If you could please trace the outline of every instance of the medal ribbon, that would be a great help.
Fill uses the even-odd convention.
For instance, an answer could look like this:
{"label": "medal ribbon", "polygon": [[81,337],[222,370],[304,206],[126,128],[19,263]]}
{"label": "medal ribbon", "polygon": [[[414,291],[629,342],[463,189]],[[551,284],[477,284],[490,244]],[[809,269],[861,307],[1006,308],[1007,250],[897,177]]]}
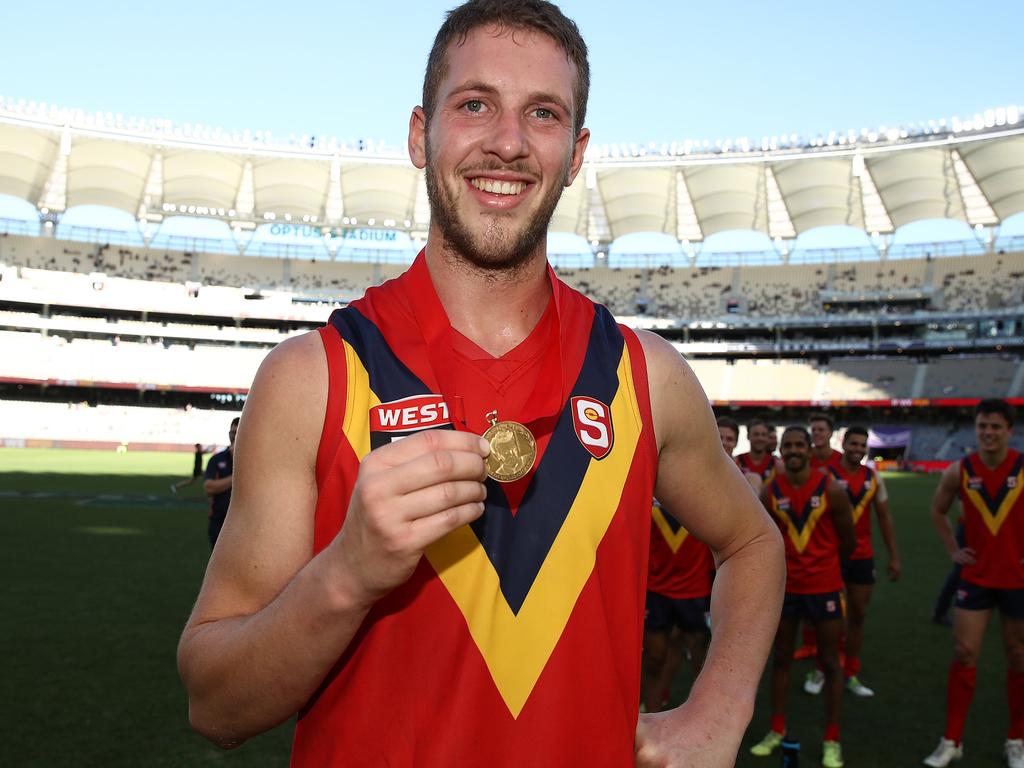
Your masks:
{"label": "medal ribbon", "polygon": [[[486,423],[485,412],[471,414],[467,417],[464,398],[459,394],[457,380],[458,362],[453,344],[454,331],[433,285],[422,250],[409,270],[414,272],[421,289],[420,295],[408,297],[421,336],[425,344],[432,374],[452,417],[453,427],[470,432],[469,421]],[[564,403],[569,384],[565,382],[562,355],[563,336],[567,329],[560,319],[557,283],[551,278],[549,266],[549,279],[554,296],[555,322],[559,328],[554,342],[542,353],[546,359],[553,354],[558,361],[559,387],[550,387],[543,377],[538,378],[539,392],[529,400],[521,413],[506,413],[498,402],[483,411],[497,410],[498,421],[514,420],[525,425],[536,438],[552,431]],[[547,367],[541,361],[542,371]]]}

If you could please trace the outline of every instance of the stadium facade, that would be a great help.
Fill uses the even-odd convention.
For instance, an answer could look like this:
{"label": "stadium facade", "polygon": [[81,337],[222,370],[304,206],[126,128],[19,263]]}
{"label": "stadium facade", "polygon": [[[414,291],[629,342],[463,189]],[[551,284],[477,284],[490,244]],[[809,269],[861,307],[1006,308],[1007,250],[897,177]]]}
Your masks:
{"label": "stadium facade", "polygon": [[[687,356],[713,402],[741,416],[767,411],[778,421],[803,418],[810,408],[836,408],[840,420],[911,426],[914,445],[903,445],[902,455],[923,460],[955,458],[971,435],[964,430],[970,405],[981,397],[998,396],[1024,403],[1024,237],[1007,232],[1003,222],[1024,212],[1024,124],[1016,107],[960,120],[799,140],[794,137],[652,147],[595,147],[556,210],[550,231],[561,236],[552,259],[563,279],[610,307],[624,322],[664,334]],[[0,219],[0,340],[0,436],[8,445],[122,443],[168,448],[221,441],[227,411],[237,410],[261,358],[279,340],[322,324],[331,309],[401,271],[426,236],[428,213],[422,175],[399,154],[309,136],[282,143],[260,134],[236,134],[0,101],[0,193],[15,213]],[[959,241],[908,245],[898,234],[907,225],[939,219],[961,223],[965,236]],[[739,230],[760,234],[765,246],[757,251],[722,251],[707,246],[710,238]],[[859,245],[833,249],[806,246],[826,226],[860,230]],[[91,226],[73,215],[87,205],[119,211],[128,227]],[[638,234],[648,237],[646,250],[620,247]]]}

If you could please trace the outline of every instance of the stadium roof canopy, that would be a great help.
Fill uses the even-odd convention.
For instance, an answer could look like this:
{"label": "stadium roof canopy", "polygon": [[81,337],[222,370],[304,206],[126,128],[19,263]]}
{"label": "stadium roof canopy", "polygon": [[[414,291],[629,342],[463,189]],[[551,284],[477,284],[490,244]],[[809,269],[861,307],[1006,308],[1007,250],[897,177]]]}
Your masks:
{"label": "stadium roof canopy", "polygon": [[[624,235],[640,232],[667,234],[681,242],[697,243],[718,232],[749,229],[783,241],[824,225],[845,225],[884,235],[915,221],[946,218],[978,227],[994,226],[1024,209],[1024,120],[1014,107],[966,122],[908,131],[897,129],[835,135],[806,142],[772,139],[753,147],[746,142],[662,148],[592,147],[576,182],[565,192],[552,221],[551,231],[574,233],[602,246]],[[258,133],[228,134],[203,128],[77,112],[39,105],[0,101],[0,193],[25,199],[53,221],[74,205],[103,205],[129,212],[141,222],[158,222],[170,215],[214,217],[246,230],[268,221],[288,221],[324,227],[392,227],[422,237],[429,219],[423,175],[402,155],[309,138],[284,144]]]}

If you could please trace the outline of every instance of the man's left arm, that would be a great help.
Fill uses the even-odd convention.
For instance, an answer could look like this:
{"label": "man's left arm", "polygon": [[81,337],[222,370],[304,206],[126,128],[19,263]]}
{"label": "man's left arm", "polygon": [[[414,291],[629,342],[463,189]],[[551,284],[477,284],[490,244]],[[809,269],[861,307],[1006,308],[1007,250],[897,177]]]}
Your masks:
{"label": "man's left arm", "polygon": [[839,554],[841,559],[848,559],[854,551],[856,546],[856,535],[852,515],[852,507],[847,493],[834,479],[830,479],[826,491],[828,501],[833,523],[839,540]]}
{"label": "man's left arm", "polygon": [[685,704],[669,712],[641,716],[636,737],[637,766],[686,766],[716,768],[734,765],[742,735],[752,715],[756,690],[778,625],[784,586],[784,553],[779,532],[736,465],[722,449],[714,417],[696,377],[674,348],[655,334],[640,333],[646,359],[659,461],[656,496],[687,530],[711,547],[717,567],[711,602],[712,638],[705,663]]}
{"label": "man's left arm", "polygon": [[878,488],[873,502],[881,534],[889,555],[887,574],[890,581],[897,581],[900,577],[902,569],[901,562],[897,548],[893,522],[889,507],[887,490],[879,473],[877,477]]}

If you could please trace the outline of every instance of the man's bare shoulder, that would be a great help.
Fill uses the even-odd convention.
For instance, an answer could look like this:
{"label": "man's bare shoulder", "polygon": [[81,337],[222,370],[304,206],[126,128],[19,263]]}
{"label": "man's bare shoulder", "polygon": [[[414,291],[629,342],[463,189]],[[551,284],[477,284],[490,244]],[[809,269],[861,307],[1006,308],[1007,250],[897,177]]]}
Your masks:
{"label": "man's bare shoulder", "polygon": [[649,379],[652,385],[658,384],[694,388],[703,392],[697,379],[691,368],[682,355],[670,342],[657,334],[646,330],[637,330],[636,333],[645,354]]}
{"label": "man's bare shoulder", "polygon": [[317,378],[309,374],[327,371],[327,359],[319,331],[311,331],[290,338],[280,343],[269,352],[260,367],[258,375],[271,376],[275,378],[291,378],[299,380]]}
{"label": "man's bare shoulder", "polygon": [[946,490],[954,489],[958,488],[961,469],[961,460],[956,460],[948,465],[943,472],[941,477],[940,484]]}
{"label": "man's bare shoulder", "polygon": [[256,421],[259,431],[270,434],[301,435],[305,438],[318,436],[322,426],[326,405],[329,380],[326,353],[318,332],[314,331],[288,339],[277,346],[265,357],[259,368],[249,394],[242,420],[244,428],[253,428]]}
{"label": "man's bare shoulder", "polygon": [[[636,331],[645,354],[652,413],[659,449],[664,447],[667,442],[688,441],[697,434],[713,429],[714,424],[703,389],[689,365],[678,351],[669,341],[649,331]],[[686,403],[689,407],[679,407],[680,403]]]}
{"label": "man's bare shoulder", "polygon": [[652,331],[640,329],[636,329],[634,332],[644,349],[645,354],[649,359],[653,358],[668,363],[672,357],[682,361],[682,356],[678,350],[666,339]]}

